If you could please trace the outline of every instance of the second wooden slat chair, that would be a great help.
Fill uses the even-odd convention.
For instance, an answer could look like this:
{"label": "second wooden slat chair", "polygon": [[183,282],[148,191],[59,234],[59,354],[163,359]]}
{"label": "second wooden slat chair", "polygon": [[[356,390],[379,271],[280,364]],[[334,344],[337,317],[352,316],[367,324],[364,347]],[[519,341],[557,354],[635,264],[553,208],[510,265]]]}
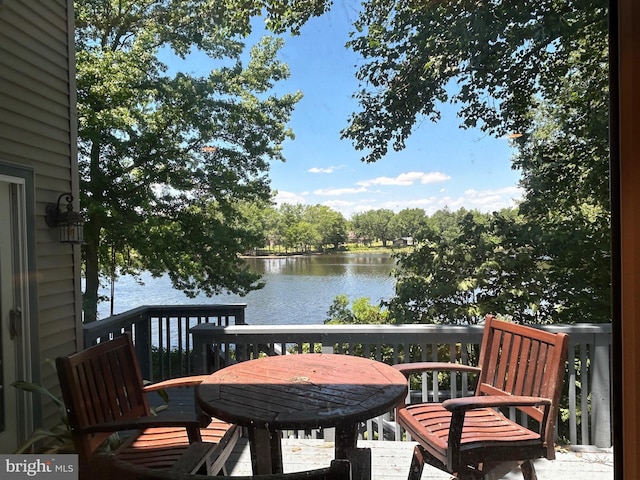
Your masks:
{"label": "second wooden slat chair", "polygon": [[[461,480],[472,479],[498,479],[520,465],[526,480],[536,480],[536,475],[532,460],[538,458],[555,459],[554,428],[557,418],[568,350],[568,335],[561,333],[556,334],[499,320],[487,315],[481,347],[478,367],[451,363],[409,363],[395,366],[407,376],[427,371],[462,371],[478,373],[478,381],[474,397],[448,399],[442,403],[400,404],[397,409],[397,421],[418,444],[415,449],[408,480],[420,480],[424,462],[454,475]],[[537,423],[538,429],[531,429],[512,421],[496,409],[516,408]]]}

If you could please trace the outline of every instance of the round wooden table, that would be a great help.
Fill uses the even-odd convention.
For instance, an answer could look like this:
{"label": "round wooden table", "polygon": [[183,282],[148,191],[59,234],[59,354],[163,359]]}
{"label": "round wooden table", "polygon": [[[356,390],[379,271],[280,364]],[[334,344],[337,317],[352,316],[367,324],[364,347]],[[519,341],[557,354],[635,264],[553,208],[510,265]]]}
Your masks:
{"label": "round wooden table", "polygon": [[196,399],[200,407],[211,416],[248,428],[254,474],[269,473],[282,473],[282,456],[279,430],[298,430],[320,427],[336,427],[336,458],[347,458],[348,449],[356,447],[359,422],[389,412],[407,393],[407,380],[400,372],[386,364],[365,358],[336,354],[295,354],[260,358],[235,364],[213,373],[196,388]]}

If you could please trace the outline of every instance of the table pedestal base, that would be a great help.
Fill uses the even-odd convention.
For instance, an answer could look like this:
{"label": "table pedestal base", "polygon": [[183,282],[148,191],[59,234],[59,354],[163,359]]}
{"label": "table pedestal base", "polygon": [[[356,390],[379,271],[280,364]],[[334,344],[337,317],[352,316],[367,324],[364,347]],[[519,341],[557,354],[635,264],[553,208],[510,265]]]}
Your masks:
{"label": "table pedestal base", "polygon": [[[263,428],[252,428],[248,428],[250,451],[254,475],[267,474],[279,474],[283,473],[282,449],[280,432],[272,432]],[[357,448],[357,425],[340,425],[336,427],[335,454],[335,459],[348,459],[351,463],[353,480],[371,480],[371,449]]]}
{"label": "table pedestal base", "polygon": [[[276,473],[283,473],[282,446],[281,448],[280,432],[270,432],[268,429],[248,427],[250,449],[253,471],[254,475]],[[264,454],[269,451],[269,454]]]}

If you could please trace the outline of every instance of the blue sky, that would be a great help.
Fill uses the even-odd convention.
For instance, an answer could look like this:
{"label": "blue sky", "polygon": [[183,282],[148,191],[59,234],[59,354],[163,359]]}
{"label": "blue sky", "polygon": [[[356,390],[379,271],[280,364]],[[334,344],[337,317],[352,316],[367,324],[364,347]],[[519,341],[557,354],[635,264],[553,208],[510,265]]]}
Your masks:
{"label": "blue sky", "polygon": [[[348,218],[354,213],[371,209],[387,208],[397,212],[405,208],[423,208],[428,214],[445,207],[455,210],[461,207],[488,212],[513,205],[523,194],[518,187],[519,173],[511,169],[512,150],[506,138],[492,138],[480,131],[460,129],[455,106],[443,105],[441,119],[437,124],[425,119],[417,124],[403,151],[399,152],[390,151],[385,158],[371,165],[360,162],[361,155],[348,140],[340,140],[340,131],[346,126],[350,114],[359,108],[352,96],[359,86],[355,77],[356,66],[363,61],[352,51],[344,48],[352,22],[357,18],[356,1],[335,2],[331,11],[322,17],[312,19],[302,28],[300,37],[285,36],[285,45],[278,57],[290,66],[291,77],[277,87],[278,92],[302,90],[304,96],[295,109],[290,124],[297,138],[284,143],[285,163],[275,162],[271,165],[272,188],[278,192],[277,203],[323,204],[341,212]],[[215,65],[200,57],[192,57],[184,70],[205,74]]]}

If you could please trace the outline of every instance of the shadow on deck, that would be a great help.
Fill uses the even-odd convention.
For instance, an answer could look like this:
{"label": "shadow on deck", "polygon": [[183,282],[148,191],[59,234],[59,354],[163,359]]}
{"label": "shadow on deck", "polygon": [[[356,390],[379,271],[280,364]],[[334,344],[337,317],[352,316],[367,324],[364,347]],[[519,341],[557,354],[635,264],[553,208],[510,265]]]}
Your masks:
{"label": "shadow on deck", "polygon": [[[551,480],[561,478],[565,480],[613,480],[613,454],[611,450],[596,450],[590,447],[588,451],[559,451],[555,461],[540,460],[535,463],[539,480]],[[406,480],[414,443],[410,442],[380,441],[359,441],[357,446],[371,448],[372,452],[372,480]],[[285,472],[300,471],[313,468],[321,468],[328,465],[333,457],[333,443],[311,439],[284,439],[283,444],[283,459]],[[241,438],[227,464],[230,475],[251,475],[249,447],[246,438]],[[448,480],[452,477],[445,473],[426,465],[422,476],[422,480]],[[522,479],[520,472],[511,472],[505,479]]]}

